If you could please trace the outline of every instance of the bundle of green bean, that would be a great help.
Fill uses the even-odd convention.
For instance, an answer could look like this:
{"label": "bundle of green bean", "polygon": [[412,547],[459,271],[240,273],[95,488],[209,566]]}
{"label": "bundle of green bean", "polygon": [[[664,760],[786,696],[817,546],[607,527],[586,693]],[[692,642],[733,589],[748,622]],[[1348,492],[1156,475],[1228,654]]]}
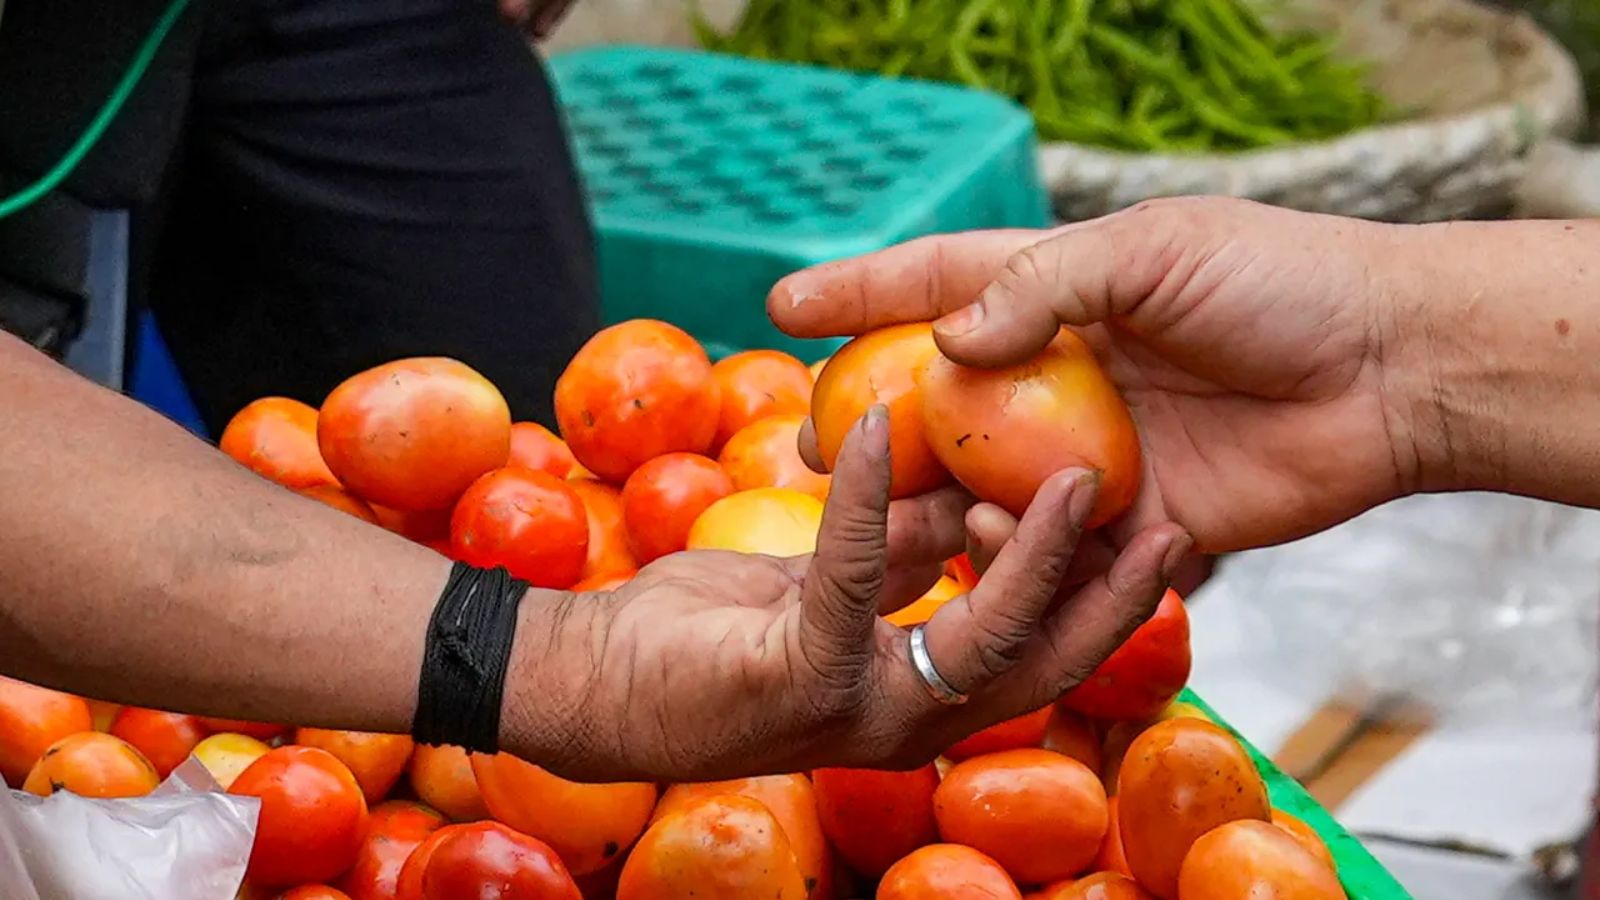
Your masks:
{"label": "bundle of green bean", "polygon": [[1368,86],[1364,67],[1335,58],[1330,40],[1310,34],[1280,35],[1268,30],[1246,0],[751,0],[740,22],[728,33],[719,32],[696,13],[696,27],[706,48],[760,58],[820,64],[859,71],[956,82],[1004,93],[1032,110],[1041,138],[1136,151],[1187,152],[1240,150],[1327,138],[1374,123],[1386,114],[1382,101]]}

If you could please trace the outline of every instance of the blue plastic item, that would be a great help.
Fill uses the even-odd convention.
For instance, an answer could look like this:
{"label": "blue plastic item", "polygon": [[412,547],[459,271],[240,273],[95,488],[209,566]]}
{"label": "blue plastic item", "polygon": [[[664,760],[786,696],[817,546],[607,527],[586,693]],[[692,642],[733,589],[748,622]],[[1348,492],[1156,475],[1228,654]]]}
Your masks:
{"label": "blue plastic item", "polygon": [[893,79],[687,50],[612,46],[572,51],[550,61],[597,227],[603,311],[608,322],[644,317],[673,321],[700,338],[715,358],[747,348],[778,347],[811,362],[834,351],[840,341],[797,341],[781,335],[765,316],[764,299],[773,282],[798,268],[879,249],[929,233],[1003,227],[1043,227],[1051,222],[1046,192],[1038,175],[1033,120],[1024,110],[1004,98],[955,86]]}
{"label": "blue plastic item", "polygon": [[146,312],[136,317],[137,334],[132,338],[139,341],[135,367],[126,377],[128,395],[163,414],[202,438],[210,438],[209,434],[200,416],[152,317]]}

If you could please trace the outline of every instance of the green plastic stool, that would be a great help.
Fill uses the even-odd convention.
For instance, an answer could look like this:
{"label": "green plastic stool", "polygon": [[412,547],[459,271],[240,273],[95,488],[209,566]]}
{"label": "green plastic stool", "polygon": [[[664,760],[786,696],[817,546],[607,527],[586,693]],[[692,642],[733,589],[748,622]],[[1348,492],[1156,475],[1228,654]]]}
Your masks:
{"label": "green plastic stool", "polygon": [[694,51],[604,46],[562,54],[550,61],[597,228],[603,312],[608,322],[643,317],[669,320],[691,331],[715,357],[749,348],[779,348],[812,362],[834,351],[841,341],[796,341],[778,333],[765,316],[764,299],[774,281],[802,267],[872,251],[930,233],[1001,227],[1042,227],[1051,223],[1047,193],[1038,176],[1033,122],[1023,109],[997,96],[954,86],[875,77]]}

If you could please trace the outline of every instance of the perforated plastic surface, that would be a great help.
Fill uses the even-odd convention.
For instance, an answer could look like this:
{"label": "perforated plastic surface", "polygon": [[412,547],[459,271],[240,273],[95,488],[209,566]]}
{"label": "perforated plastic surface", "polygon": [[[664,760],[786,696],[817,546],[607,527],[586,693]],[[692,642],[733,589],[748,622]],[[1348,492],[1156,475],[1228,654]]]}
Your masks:
{"label": "perforated plastic surface", "polygon": [[608,46],[560,55],[551,64],[598,229],[603,301],[609,321],[648,315],[683,324],[717,354],[753,347],[781,347],[811,360],[829,352],[838,342],[793,342],[779,335],[765,319],[763,297],[775,279],[804,266],[873,250],[932,232],[994,227],[1035,227],[1049,224],[1047,197],[1037,174],[1032,123],[1024,111],[1000,97],[944,85],[895,80],[690,51]]}

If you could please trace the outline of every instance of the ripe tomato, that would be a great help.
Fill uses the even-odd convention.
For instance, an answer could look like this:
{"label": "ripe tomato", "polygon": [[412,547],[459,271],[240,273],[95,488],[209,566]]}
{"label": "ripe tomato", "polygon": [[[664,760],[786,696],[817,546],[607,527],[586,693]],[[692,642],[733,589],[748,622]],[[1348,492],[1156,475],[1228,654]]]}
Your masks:
{"label": "ripe tomato", "polygon": [[959,583],[947,576],[941,576],[937,582],[919,599],[906,606],[887,615],[886,619],[892,624],[908,628],[914,625],[927,622],[945,604],[967,592]]}
{"label": "ripe tomato", "polygon": [[1265,786],[1250,757],[1234,738],[1218,726],[1193,718],[1177,718],[1155,723],[1131,743],[1118,775],[1120,832],[1127,861],[1135,878],[1156,896],[1168,900],[1177,896],[1179,869],[1190,846],[1206,831],[1241,818],[1267,822],[1271,813]]}
{"label": "ripe tomato", "polygon": [[832,470],[847,433],[873,404],[883,404],[888,408],[892,470],[890,496],[896,499],[924,493],[947,482],[950,478],[924,436],[923,407],[916,385],[917,373],[939,355],[929,324],[909,324],[888,327],[857,337],[834,355],[817,380],[810,409],[822,461]]}
{"label": "ripe tomato", "polygon": [[853,769],[818,769],[812,774],[819,820],[823,831],[842,858],[853,870],[876,879],[895,863],[917,849],[939,840],[933,802],[940,778],[935,766],[931,764],[906,772]]}
{"label": "ripe tomato", "polygon": [[621,493],[630,547],[641,565],[685,548],[689,532],[695,521],[709,506],[734,492],[733,482],[719,464],[707,457],[689,453],[670,453],[645,462],[630,475]]}
{"label": "ripe tomato", "polygon": [[806,900],[807,890],[799,864],[781,825],[762,803],[744,796],[725,795],[700,798],[664,816],[649,828],[625,862],[618,885],[617,900],[743,900],[758,897],[774,900]]}
{"label": "ripe tomato", "polygon": [[424,511],[400,511],[374,504],[369,504],[380,525],[386,529],[419,543],[428,544],[434,541],[448,538],[451,509]]}
{"label": "ripe tomato", "polygon": [[1300,844],[1331,869],[1336,869],[1336,864],[1326,843],[1319,834],[1301,819],[1285,811],[1275,808],[1271,812],[1270,817],[1271,823],[1284,830],[1297,840]]}
{"label": "ripe tomato", "polygon": [[1119,798],[1114,796],[1108,798],[1108,828],[1106,836],[1097,854],[1092,866],[1093,870],[1104,872],[1114,872],[1132,878],[1132,873],[1127,863],[1121,837],[1120,827]]}
{"label": "ripe tomato", "polygon": [[1190,626],[1184,602],[1174,591],[1168,590],[1152,617],[1141,626],[1081,684],[1069,691],[1061,700],[1070,709],[1095,718],[1127,720],[1148,719],[1161,713],[1184,688],[1191,670]]}
{"label": "ripe tomato", "polygon": [[505,752],[494,756],[473,755],[472,766],[489,812],[499,821],[551,845],[571,872],[582,876],[604,868],[639,839],[658,799],[654,783],[583,784],[565,780]]}
{"label": "ripe tomato", "polygon": [[1056,472],[1077,466],[1100,470],[1102,481],[1087,527],[1098,527],[1128,509],[1140,485],[1141,459],[1138,434],[1128,408],[1084,341],[1064,328],[1034,359],[1011,367],[992,369],[966,368],[937,355],[923,369],[918,380],[924,432],[934,455],[959,481],[981,499],[996,503],[1020,518],[1041,484]]}
{"label": "ripe tomato", "polygon": [[1060,882],[1047,886],[1036,893],[1029,895],[1029,900],[1155,900],[1136,881],[1122,874],[1113,872],[1099,872],[1079,879]]}
{"label": "ripe tomato", "polygon": [[814,381],[806,365],[788,354],[773,350],[752,350],[733,354],[715,364],[711,369],[721,393],[719,422],[712,448],[721,448],[738,432],[758,420],[775,415],[804,415],[808,413]]}
{"label": "ripe tomato", "polygon": [[205,738],[197,744],[192,752],[223,790],[227,790],[242,772],[271,749],[267,744],[246,735],[234,733],[218,733]]}
{"label": "ripe tomato", "polygon": [[39,758],[51,745],[72,734],[94,730],[94,725],[89,705],[80,697],[0,676],[0,778],[14,787],[21,785]]}
{"label": "ripe tomato", "polygon": [[290,730],[289,726],[243,720],[211,717],[200,717],[200,721],[210,732],[218,733],[242,734],[264,741],[269,741],[281,736]]}
{"label": "ripe tomato", "polygon": [[809,895],[820,900],[832,897],[833,859],[820,824],[816,796],[811,781],[804,775],[791,774],[748,778],[706,783],[673,785],[664,792],[651,819],[653,823],[674,812],[685,809],[707,798],[722,795],[738,795],[760,802],[779,823],[795,855]]}
{"label": "ripe tomato", "polygon": [[579,463],[608,482],[621,483],[644,462],[670,452],[706,453],[711,449],[720,413],[720,392],[705,351],[687,332],[660,321],[632,320],[601,330],[580,349],[556,383],[554,402],[560,431]]}
{"label": "ripe tomato", "polygon": [[1102,771],[1102,743],[1091,722],[1085,718],[1056,704],[1048,721],[1041,746],[1045,749],[1054,751],[1077,760],[1098,774]]}
{"label": "ripe tomato", "polygon": [[409,768],[409,777],[412,788],[421,800],[455,822],[469,822],[486,818],[490,815],[479,790],[469,755],[462,747],[447,745],[437,746],[418,744],[414,749]]}
{"label": "ripe tomato", "polygon": [[89,709],[94,731],[109,732],[112,723],[123,707],[117,704],[88,698],[83,698]]}
{"label": "ripe tomato", "polygon": [[494,821],[451,826],[436,831],[423,846],[406,863],[398,900],[454,900],[459,897],[507,900],[583,900],[575,883],[557,855],[546,844]]}
{"label": "ripe tomato", "polygon": [[576,461],[567,443],[543,425],[533,422],[518,422],[511,426],[510,454],[506,464],[545,472],[559,478],[565,479],[571,474]]}
{"label": "ripe tomato", "polygon": [[812,379],[814,385],[818,378],[819,379],[822,372],[832,357],[825,357],[807,366]]}
{"label": "ripe tomato", "polygon": [[64,737],[44,751],[23,783],[23,790],[42,796],[64,790],[86,797],[103,799],[141,797],[155,790],[161,779],[155,769],[139,751],[121,739],[108,734],[89,731]]}
{"label": "ripe tomato", "polygon": [[960,762],[973,757],[1010,750],[1041,747],[1051,716],[1052,707],[1047,707],[983,729],[958,742],[946,750],[943,755],[953,762]]}
{"label": "ripe tomato", "polygon": [[883,877],[876,895],[877,900],[1022,900],[1015,883],[1000,864],[978,850],[958,844],[933,844],[917,850],[893,865]]}
{"label": "ripe tomato", "polygon": [[299,728],[292,743],[324,749],[346,765],[357,780],[368,803],[375,804],[387,796],[404,772],[412,754],[414,744],[411,736],[348,731]]}
{"label": "ripe tomato", "polygon": [[336,886],[350,896],[350,900],[395,900],[401,871],[410,855],[432,834],[445,825],[444,817],[427,806],[411,801],[393,800],[371,808],[354,864],[336,881]]}
{"label": "ripe tomato", "polygon": [[990,754],[961,762],[948,772],[935,795],[935,812],[943,839],[973,847],[999,862],[1013,878],[1022,883],[1046,883],[1083,872],[1096,856],[1107,829],[1106,795],[1097,775],[1076,760],[1042,749],[1019,749]]}
{"label": "ripe tomato", "polygon": [[399,510],[438,510],[450,507],[479,475],[505,465],[509,456],[511,421],[505,398],[486,378],[458,361],[442,358],[415,358],[386,363],[356,375],[337,386],[324,403],[318,421],[318,444],[329,467],[347,489],[366,500]]}
{"label": "ripe tomato", "polygon": [[627,571],[611,574],[601,574],[586,578],[573,585],[570,590],[576,593],[613,591],[627,583],[636,575],[637,571]]}
{"label": "ripe tomato", "polygon": [[805,418],[801,415],[777,415],[760,419],[741,429],[729,438],[722,448],[718,460],[738,490],[772,487],[793,488],[825,501],[832,477],[811,470],[800,456],[798,448],[798,435]]}
{"label": "ripe tomato", "polygon": [[246,872],[246,881],[263,886],[291,885],[332,880],[354,864],[364,834],[367,806],[359,785],[346,766],[326,751],[305,747],[287,746],[273,749],[250,765],[231,785],[229,793],[260,798],[260,811],[255,841]]}
{"label": "ripe tomato", "polygon": [[629,545],[621,493],[619,489],[598,481],[584,479],[568,481],[568,485],[579,497],[585,509],[588,526],[588,540],[586,560],[582,575],[584,580],[623,573],[632,573],[640,567]]}
{"label": "ripe tomato", "polygon": [[207,731],[197,717],[187,715],[127,706],[119,713],[109,729],[110,734],[125,741],[139,751],[154,768],[160,778],[164,779],[190,756],[198,745],[207,735]]}
{"label": "ripe tomato", "polygon": [[317,442],[318,411],[312,407],[295,400],[281,397],[268,397],[253,401],[237,413],[226,426],[219,441],[219,448],[226,454],[258,474],[283,486],[298,489],[324,484],[335,485],[337,481],[322,457]]}
{"label": "ripe tomato", "polygon": [[979,580],[979,576],[967,553],[963,553],[947,561],[945,569],[945,574],[960,583],[964,589],[969,590],[976,586]]}
{"label": "ripe tomato", "polygon": [[481,567],[503,566],[514,576],[538,587],[565,589],[580,579],[587,558],[589,529],[584,503],[568,483],[547,473],[510,466],[487,473],[470,486],[457,504],[451,520],[451,546],[454,558]]}
{"label": "ripe tomato", "polygon": [[1274,900],[1345,900],[1346,895],[1333,871],[1285,830],[1257,820],[1240,820],[1221,825],[1195,840],[1184,859],[1177,881],[1177,893],[1185,900],[1247,900],[1268,896]]}
{"label": "ripe tomato", "polygon": [[824,507],[816,498],[795,490],[782,488],[764,488],[733,493],[708,507],[693,524],[686,542],[687,550],[712,549],[786,557],[814,552]]}
{"label": "ripe tomato", "polygon": [[281,894],[279,900],[354,900],[349,895],[342,891],[325,885],[303,885],[291,889]]}
{"label": "ripe tomato", "polygon": [[372,524],[380,524],[377,515],[370,505],[336,485],[322,484],[300,489],[297,492],[330,507]]}

